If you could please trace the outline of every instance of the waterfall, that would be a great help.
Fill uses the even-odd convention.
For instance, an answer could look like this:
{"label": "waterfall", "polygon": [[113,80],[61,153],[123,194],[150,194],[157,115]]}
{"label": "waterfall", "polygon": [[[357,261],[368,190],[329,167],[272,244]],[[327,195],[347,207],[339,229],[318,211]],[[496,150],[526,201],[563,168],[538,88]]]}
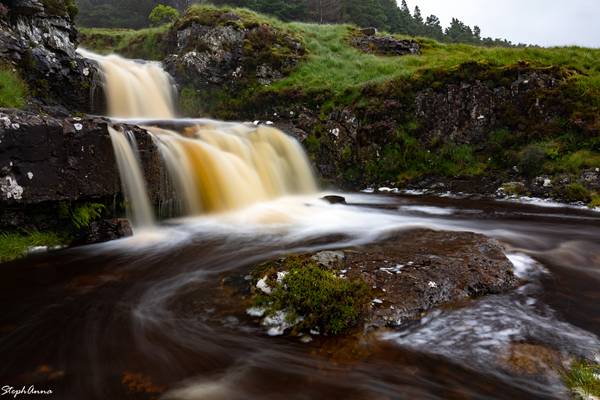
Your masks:
{"label": "waterfall", "polygon": [[[210,120],[185,120],[184,129],[170,130],[155,126],[141,126],[147,131],[160,154],[172,189],[176,197],[167,203],[181,215],[193,215],[230,211],[286,195],[316,192],[317,187],[308,159],[301,146],[295,139],[272,127]],[[128,60],[115,55],[103,56],[80,50],[81,54],[98,62],[103,74],[108,105],[109,116],[114,118],[167,119],[173,122],[174,114],[174,93],[169,75],[158,64]],[[124,193],[130,209],[134,227],[152,226],[154,217],[145,185],[134,137],[110,128],[109,132],[112,139]]]}

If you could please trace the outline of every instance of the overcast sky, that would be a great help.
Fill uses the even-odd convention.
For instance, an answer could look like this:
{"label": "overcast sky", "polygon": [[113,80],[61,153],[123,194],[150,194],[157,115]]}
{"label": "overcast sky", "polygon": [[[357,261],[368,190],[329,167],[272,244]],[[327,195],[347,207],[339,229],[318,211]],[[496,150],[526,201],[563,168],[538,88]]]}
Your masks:
{"label": "overcast sky", "polygon": [[515,43],[530,43],[544,46],[565,45],[576,45],[592,47],[600,47],[600,0],[406,0],[412,11],[417,4],[420,8],[425,19],[429,14],[434,14],[439,17],[445,29],[453,16],[471,26],[476,25],[480,26],[483,36],[505,38]]}

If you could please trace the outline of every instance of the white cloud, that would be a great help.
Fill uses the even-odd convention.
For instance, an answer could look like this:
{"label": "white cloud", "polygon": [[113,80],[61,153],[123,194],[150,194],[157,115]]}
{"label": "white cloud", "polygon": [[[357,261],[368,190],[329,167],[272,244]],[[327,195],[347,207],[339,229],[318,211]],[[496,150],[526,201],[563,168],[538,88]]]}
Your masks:
{"label": "white cloud", "polygon": [[546,46],[575,45],[594,47],[600,47],[600,1],[593,0],[514,0],[408,0],[408,4],[412,11],[417,4],[425,17],[433,13],[439,17],[443,25],[447,27],[453,16],[471,26],[476,25],[480,26],[483,36],[506,38],[515,43],[528,43]]}

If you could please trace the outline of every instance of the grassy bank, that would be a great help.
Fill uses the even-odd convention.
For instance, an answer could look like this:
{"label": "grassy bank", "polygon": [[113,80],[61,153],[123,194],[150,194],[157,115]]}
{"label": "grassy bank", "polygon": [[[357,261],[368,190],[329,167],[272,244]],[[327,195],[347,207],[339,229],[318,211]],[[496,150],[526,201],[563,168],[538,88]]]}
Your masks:
{"label": "grassy bank", "polygon": [[52,232],[48,232],[30,231],[31,232],[15,233],[0,233],[0,263],[10,261],[25,256],[28,252],[37,247],[46,247],[51,248],[57,246],[62,246],[68,244],[69,240],[64,236],[60,234]]}

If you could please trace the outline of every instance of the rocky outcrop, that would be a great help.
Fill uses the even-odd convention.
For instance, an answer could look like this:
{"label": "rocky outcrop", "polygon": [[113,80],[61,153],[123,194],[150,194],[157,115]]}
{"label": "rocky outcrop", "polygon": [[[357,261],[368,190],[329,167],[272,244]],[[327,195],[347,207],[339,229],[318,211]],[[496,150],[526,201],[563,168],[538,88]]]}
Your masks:
{"label": "rocky outcrop", "polygon": [[87,112],[93,111],[93,95],[100,78],[96,65],[76,54],[77,42],[77,32],[73,24],[72,18],[69,14],[69,5],[62,0],[47,1],[31,0],[3,0],[0,4],[4,10],[0,15],[0,63],[11,65],[17,68],[28,84],[31,97],[30,107],[41,106],[50,113]]}
{"label": "rocky outcrop", "polygon": [[[276,285],[289,274],[291,269],[310,268],[317,263],[320,268],[334,274],[337,278],[347,282],[363,282],[369,290],[368,308],[363,311],[361,321],[356,327],[358,331],[367,332],[373,329],[387,327],[401,327],[420,319],[438,307],[461,307],[469,300],[487,295],[504,293],[515,289],[523,283],[514,273],[514,267],[504,254],[504,250],[499,243],[482,235],[466,232],[453,232],[419,230],[393,234],[379,242],[360,246],[291,256],[250,268],[252,279],[245,275],[222,274],[223,286],[211,288],[217,298],[228,297],[222,304],[235,303],[238,309],[227,311],[241,319],[247,319],[249,315],[255,322],[267,326],[273,321],[264,321],[264,310],[253,301],[282,289]],[[306,339],[308,331],[294,329],[290,320],[277,333],[298,334]],[[314,292],[303,293],[307,299],[322,292],[321,282],[314,282]],[[193,309],[192,301],[185,300],[186,309]],[[320,333],[310,331],[311,336]]]}
{"label": "rocky outcrop", "polygon": [[234,97],[236,90],[254,85],[268,85],[288,74],[303,56],[305,51],[300,40],[291,34],[271,25],[252,19],[246,15],[215,9],[191,8],[185,16],[177,22],[169,33],[166,48],[169,55],[164,61],[164,66],[182,88],[188,86],[206,98],[205,102],[210,102],[211,91],[225,91]]}
{"label": "rocky outcrop", "polygon": [[420,46],[416,40],[401,40],[389,35],[377,35],[376,31],[371,28],[361,30],[352,37],[350,41],[351,45],[366,53],[388,56],[399,56],[420,54],[421,50]]}
{"label": "rocky outcrop", "polygon": [[[57,211],[61,202],[97,202],[105,204],[111,209],[117,210],[121,192],[119,176],[110,137],[107,130],[110,121],[102,118],[58,118],[14,110],[0,109],[0,229],[21,228],[29,226],[47,227],[57,223]],[[159,157],[149,135],[143,130],[135,126],[122,126],[135,136],[152,198],[158,203],[161,182]]]}

